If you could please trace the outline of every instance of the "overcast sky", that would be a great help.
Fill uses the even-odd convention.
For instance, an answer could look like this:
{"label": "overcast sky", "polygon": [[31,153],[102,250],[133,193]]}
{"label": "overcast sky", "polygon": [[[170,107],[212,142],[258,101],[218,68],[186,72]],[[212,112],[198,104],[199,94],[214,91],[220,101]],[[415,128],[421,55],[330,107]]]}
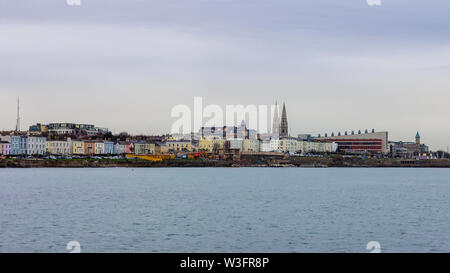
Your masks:
{"label": "overcast sky", "polygon": [[177,104],[193,105],[193,96],[203,96],[205,104],[272,104],[275,100],[286,101],[291,134],[336,132],[345,130],[372,129],[389,131],[391,140],[413,141],[417,130],[421,133],[423,141],[435,149],[446,149],[450,142],[450,0],[382,0],[382,6],[370,6],[363,0],[81,0],[81,6],[68,6],[65,0],[0,0],[0,129],[12,129],[15,125],[15,100],[18,95],[21,99],[22,130],[37,122],[82,122],[110,128],[115,132],[154,134],[168,132],[175,119],[170,117],[170,110]]}

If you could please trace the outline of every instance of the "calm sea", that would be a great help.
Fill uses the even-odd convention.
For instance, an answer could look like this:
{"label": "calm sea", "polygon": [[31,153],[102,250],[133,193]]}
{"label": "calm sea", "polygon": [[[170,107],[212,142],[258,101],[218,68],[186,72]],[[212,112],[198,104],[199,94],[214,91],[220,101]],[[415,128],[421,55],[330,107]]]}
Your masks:
{"label": "calm sea", "polygon": [[370,240],[379,242],[382,252],[450,252],[450,169],[362,169],[328,168],[313,169],[299,168],[155,168],[140,169],[110,168],[106,169],[0,169],[0,252],[69,252],[66,248],[68,241],[78,241],[82,252],[370,252],[365,247]]}

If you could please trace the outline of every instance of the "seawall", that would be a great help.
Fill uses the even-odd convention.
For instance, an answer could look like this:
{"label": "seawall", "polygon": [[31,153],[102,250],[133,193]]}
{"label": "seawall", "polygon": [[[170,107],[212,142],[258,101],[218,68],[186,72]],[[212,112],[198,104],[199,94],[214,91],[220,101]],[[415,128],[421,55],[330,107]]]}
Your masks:
{"label": "seawall", "polygon": [[197,159],[191,160],[187,159],[165,160],[159,162],[155,162],[143,160],[113,160],[103,159],[99,160],[87,159],[58,159],[54,160],[32,159],[6,159],[0,160],[0,168],[98,168],[119,167],[134,168],[157,167],[355,167],[364,168],[385,167],[434,168],[450,168],[450,159],[419,160],[381,159],[374,158],[370,159],[364,159],[356,157],[292,157],[284,156],[272,157],[250,156],[245,156],[235,160],[207,160]]}

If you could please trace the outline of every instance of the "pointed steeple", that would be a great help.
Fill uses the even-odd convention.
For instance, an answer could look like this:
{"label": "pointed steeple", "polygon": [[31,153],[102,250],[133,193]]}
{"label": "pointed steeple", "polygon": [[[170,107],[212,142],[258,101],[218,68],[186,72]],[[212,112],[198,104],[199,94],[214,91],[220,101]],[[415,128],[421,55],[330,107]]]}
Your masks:
{"label": "pointed steeple", "polygon": [[279,115],[278,109],[278,105],[276,100],[275,104],[273,120],[272,125],[272,135],[279,135],[280,123],[278,113]]}
{"label": "pointed steeple", "polygon": [[280,136],[283,137],[287,137],[289,135],[288,126],[287,115],[286,110],[285,103],[283,103],[282,115],[281,119],[280,132]]}
{"label": "pointed steeple", "polygon": [[19,96],[17,99],[17,113],[16,126],[15,131],[18,132],[20,131],[20,105]]}

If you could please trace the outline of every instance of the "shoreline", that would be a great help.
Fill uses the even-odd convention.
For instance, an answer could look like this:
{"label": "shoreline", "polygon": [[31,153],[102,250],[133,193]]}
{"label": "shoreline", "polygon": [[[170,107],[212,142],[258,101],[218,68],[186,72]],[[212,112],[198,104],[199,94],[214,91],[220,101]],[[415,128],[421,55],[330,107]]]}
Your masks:
{"label": "shoreline", "polygon": [[4,159],[0,160],[0,168],[183,168],[187,167],[206,168],[214,167],[233,168],[245,167],[256,168],[262,168],[266,167],[277,168],[289,167],[294,168],[326,168],[330,167],[341,168],[450,168],[450,159],[416,160],[388,159],[365,159],[349,157],[350,158],[337,157],[333,158],[329,157],[290,157],[281,159],[266,158],[262,159],[250,158],[232,161],[233,160],[211,160],[189,159],[154,161],[126,159],[122,160],[98,159],[100,160],[86,159]]}

